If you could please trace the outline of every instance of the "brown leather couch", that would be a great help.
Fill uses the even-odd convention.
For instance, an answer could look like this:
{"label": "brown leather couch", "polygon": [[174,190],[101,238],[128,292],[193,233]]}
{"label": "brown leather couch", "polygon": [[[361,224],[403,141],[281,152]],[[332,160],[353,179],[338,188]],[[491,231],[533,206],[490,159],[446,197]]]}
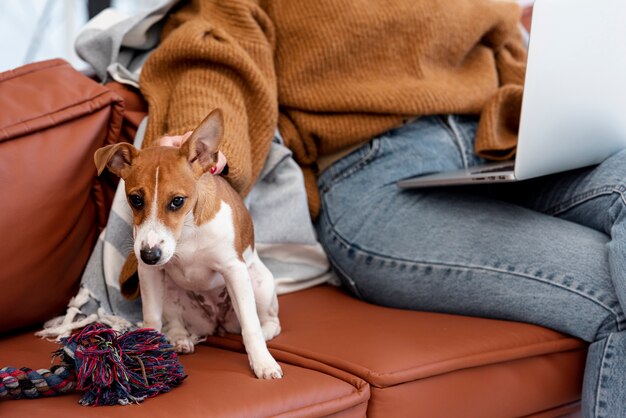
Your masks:
{"label": "brown leather couch", "polygon": [[[188,377],[180,387],[138,405],[93,408],[78,405],[79,394],[43,399],[0,402],[0,417],[261,417],[270,416],[293,417],[552,417],[578,414],[586,345],[578,340],[538,326],[511,322],[385,308],[364,303],[331,286],[325,285],[280,297],[280,316],[284,331],[268,345],[285,372],[283,380],[263,381],[253,377],[239,336],[212,337],[193,354],[181,357]],[[98,179],[91,159],[94,151],[105,144],[131,139],[145,110],[141,97],[115,83],[103,86],[75,71],[63,61],[55,60],[23,67],[0,76],[0,366],[48,367],[55,345],[32,335],[44,320],[62,313],[69,299],[76,293],[80,276],[106,218],[116,180],[105,176]]]}

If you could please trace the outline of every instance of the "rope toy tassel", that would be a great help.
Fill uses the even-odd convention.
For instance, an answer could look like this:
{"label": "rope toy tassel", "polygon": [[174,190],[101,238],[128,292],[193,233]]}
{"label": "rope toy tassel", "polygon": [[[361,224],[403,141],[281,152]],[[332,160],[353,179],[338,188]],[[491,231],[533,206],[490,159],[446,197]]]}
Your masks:
{"label": "rope toy tassel", "polygon": [[147,398],[169,391],[183,381],[186,376],[177,354],[164,335],[152,329],[140,329],[123,334],[96,322],[68,338],[62,338],[60,342],[62,346],[53,355],[61,360],[61,364],[54,366],[49,370],[44,369],[35,371],[27,368],[18,369],[7,367],[0,369],[0,399],[9,399],[36,398],[61,395],[75,389],[85,392],[79,403],[83,405],[124,405],[141,402]]}

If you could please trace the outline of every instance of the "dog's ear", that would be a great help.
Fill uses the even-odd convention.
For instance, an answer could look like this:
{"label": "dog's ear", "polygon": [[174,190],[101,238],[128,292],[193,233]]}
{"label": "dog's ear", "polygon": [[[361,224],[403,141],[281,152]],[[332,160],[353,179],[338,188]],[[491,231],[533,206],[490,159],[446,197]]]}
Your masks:
{"label": "dog's ear", "polygon": [[215,166],[218,160],[218,150],[223,136],[224,128],[224,122],[222,113],[220,109],[215,109],[209,114],[193,132],[190,137],[181,148],[181,153],[186,156],[190,163],[197,162],[202,168],[204,172]]}
{"label": "dog's ear", "polygon": [[131,251],[125,261],[120,272],[118,280],[119,280],[121,294],[126,298],[132,300],[137,299],[140,295],[140,289],[137,270],[137,260],[134,252]]}
{"label": "dog's ear", "polygon": [[114,174],[124,179],[126,176],[134,158],[138,155],[138,151],[133,145],[126,143],[119,143],[117,144],[109,145],[99,149],[95,152],[94,157],[95,164],[98,171],[99,176],[106,167]]}

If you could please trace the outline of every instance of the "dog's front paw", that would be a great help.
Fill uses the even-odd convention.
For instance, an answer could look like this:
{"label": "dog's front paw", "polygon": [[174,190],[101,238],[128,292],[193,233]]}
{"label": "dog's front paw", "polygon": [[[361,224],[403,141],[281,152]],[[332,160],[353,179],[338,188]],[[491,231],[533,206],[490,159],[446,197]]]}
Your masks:
{"label": "dog's front paw", "polygon": [[179,337],[172,340],[172,343],[174,347],[176,352],[184,354],[189,354],[194,352],[194,343],[192,339],[188,337]]}
{"label": "dog's front paw", "polygon": [[269,355],[269,358],[262,361],[251,362],[251,366],[257,378],[262,379],[278,379],[282,378],[283,374],[282,370],[278,363]]}

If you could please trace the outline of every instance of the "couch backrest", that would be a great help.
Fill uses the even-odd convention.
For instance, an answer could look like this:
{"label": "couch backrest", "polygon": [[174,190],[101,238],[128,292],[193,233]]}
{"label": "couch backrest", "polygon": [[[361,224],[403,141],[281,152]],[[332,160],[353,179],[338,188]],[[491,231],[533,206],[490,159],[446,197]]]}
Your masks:
{"label": "couch backrest", "polygon": [[110,206],[112,184],[105,178],[97,178],[93,158],[94,151],[102,146],[119,141],[124,121],[124,101],[119,94],[76,71],[64,60],[50,60],[29,65],[0,74],[0,332],[41,323],[61,313],[78,288],[79,279],[100,231],[104,226]]}

